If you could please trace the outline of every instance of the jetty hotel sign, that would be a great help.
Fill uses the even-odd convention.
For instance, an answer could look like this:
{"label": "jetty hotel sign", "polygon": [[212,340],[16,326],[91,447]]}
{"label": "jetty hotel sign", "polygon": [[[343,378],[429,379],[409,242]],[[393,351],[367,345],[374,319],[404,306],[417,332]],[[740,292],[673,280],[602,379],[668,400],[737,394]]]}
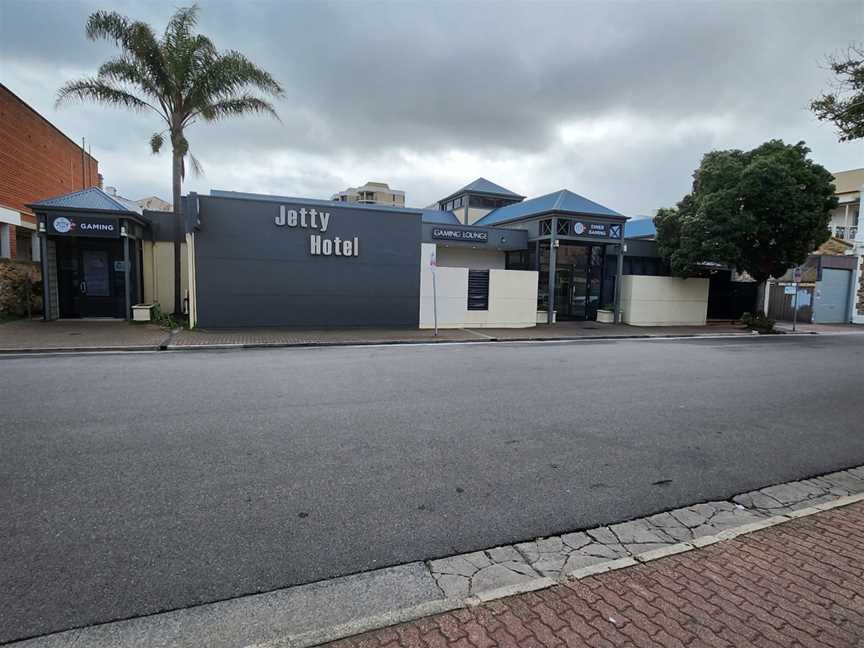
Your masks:
{"label": "jetty hotel sign", "polygon": [[279,205],[279,211],[274,220],[276,227],[283,227],[310,229],[308,251],[311,256],[332,256],[359,257],[359,238],[325,237],[330,221],[330,213],[311,208],[289,208],[284,205]]}

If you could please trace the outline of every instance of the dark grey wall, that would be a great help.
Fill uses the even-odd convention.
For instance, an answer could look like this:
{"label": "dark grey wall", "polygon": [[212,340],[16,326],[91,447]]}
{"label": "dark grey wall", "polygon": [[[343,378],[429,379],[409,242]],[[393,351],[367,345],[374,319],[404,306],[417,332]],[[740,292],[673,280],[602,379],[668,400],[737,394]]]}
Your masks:
{"label": "dark grey wall", "polygon": [[[324,327],[371,326],[419,326],[420,247],[421,227],[420,214],[313,204],[199,196],[200,226],[195,233],[198,326],[203,327],[292,326]],[[288,209],[313,208],[330,212],[329,226],[323,237],[359,238],[359,257],[313,256],[309,253],[309,234],[320,234],[317,230],[274,225],[281,203]]]}

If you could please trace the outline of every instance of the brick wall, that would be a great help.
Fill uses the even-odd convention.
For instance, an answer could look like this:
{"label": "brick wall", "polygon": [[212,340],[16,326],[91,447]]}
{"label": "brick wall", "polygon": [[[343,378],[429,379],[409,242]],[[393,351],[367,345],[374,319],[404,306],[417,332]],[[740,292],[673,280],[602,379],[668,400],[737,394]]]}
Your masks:
{"label": "brick wall", "polygon": [[75,143],[15,95],[5,86],[0,83],[0,205],[27,213],[25,204],[92,186],[99,186],[98,161],[85,154],[82,171],[82,148]]}

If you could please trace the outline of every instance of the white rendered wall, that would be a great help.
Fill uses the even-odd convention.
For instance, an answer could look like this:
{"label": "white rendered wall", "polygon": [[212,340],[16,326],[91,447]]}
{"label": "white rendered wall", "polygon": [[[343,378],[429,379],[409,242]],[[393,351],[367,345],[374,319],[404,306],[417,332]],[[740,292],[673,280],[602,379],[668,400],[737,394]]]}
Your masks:
{"label": "white rendered wall", "polygon": [[[538,273],[533,271],[516,271],[490,268],[489,307],[487,311],[471,311],[467,310],[468,267],[439,267],[435,271],[437,295],[438,328],[520,328],[536,326],[536,314]],[[434,308],[432,274],[430,260],[436,245],[423,243],[421,251],[420,328],[434,328]]]}
{"label": "white rendered wall", "polygon": [[475,269],[504,269],[506,262],[505,252],[494,250],[475,249],[462,246],[449,246],[437,245],[437,257],[439,267],[457,267]]}
{"label": "white rendered wall", "polygon": [[622,279],[621,305],[624,323],[641,326],[686,325],[702,325],[706,324],[709,283],[708,279],[624,275]]}

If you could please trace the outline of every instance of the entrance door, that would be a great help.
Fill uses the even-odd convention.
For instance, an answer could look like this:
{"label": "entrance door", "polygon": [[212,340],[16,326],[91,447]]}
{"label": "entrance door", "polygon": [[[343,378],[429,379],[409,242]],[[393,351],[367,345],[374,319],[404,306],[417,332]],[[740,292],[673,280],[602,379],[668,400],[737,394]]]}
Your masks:
{"label": "entrance door", "polygon": [[69,239],[57,240],[58,277],[60,317],[67,318],[106,317],[125,318],[125,278],[122,269],[118,270],[118,265],[122,265],[122,255],[119,240],[105,241],[93,239]]}

